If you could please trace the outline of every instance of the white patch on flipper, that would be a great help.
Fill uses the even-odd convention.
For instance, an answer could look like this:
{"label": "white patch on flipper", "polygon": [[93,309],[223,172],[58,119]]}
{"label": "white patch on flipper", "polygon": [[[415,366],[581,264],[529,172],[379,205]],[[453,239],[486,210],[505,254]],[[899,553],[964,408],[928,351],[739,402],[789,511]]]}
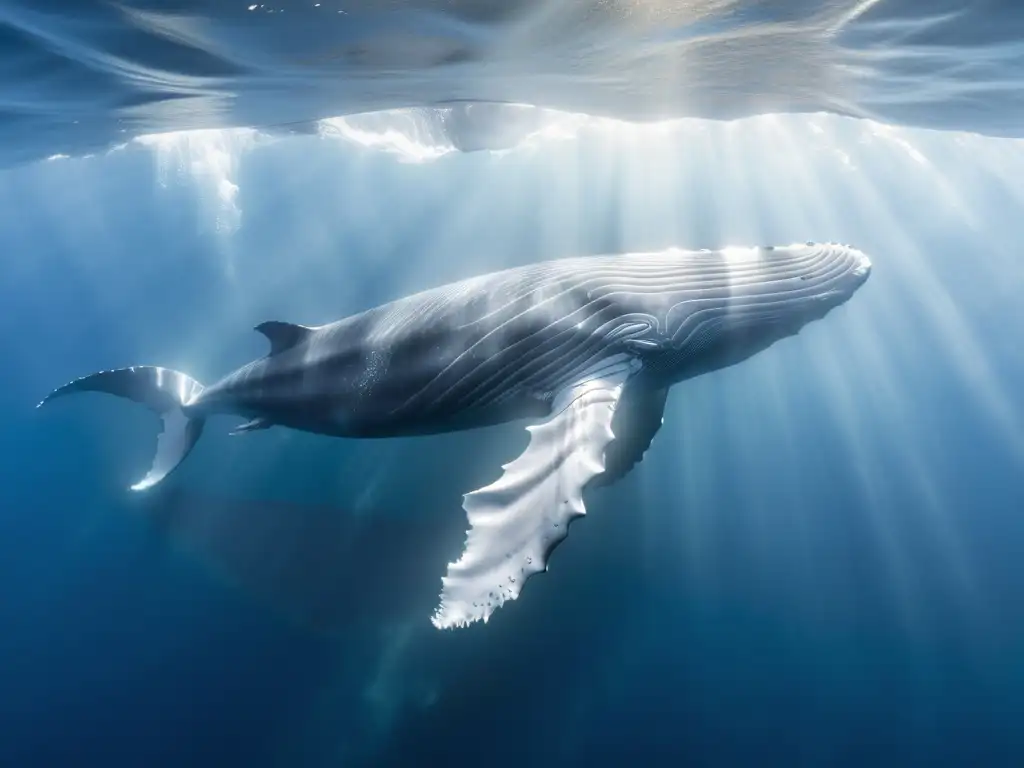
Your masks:
{"label": "white patch on flipper", "polygon": [[439,628],[461,627],[480,619],[486,622],[491,614],[506,601],[517,599],[527,578],[547,568],[547,559],[554,545],[566,537],[569,521],[585,513],[582,494],[588,482],[603,471],[605,447],[613,440],[612,419],[627,379],[640,368],[639,361],[621,354],[587,370],[556,396],[548,420],[526,428],[532,434],[526,451],[504,467],[504,473],[496,482],[466,495],[463,503],[470,525],[462,557],[448,567],[433,624]]}

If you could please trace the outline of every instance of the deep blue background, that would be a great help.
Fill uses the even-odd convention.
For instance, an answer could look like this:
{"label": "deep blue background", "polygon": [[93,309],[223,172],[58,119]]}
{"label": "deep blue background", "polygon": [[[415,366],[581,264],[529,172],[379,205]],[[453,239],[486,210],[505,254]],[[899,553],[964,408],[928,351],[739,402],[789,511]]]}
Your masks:
{"label": "deep blue background", "polygon": [[[490,765],[1012,765],[1024,761],[1021,556],[1024,552],[1024,360],[1021,356],[1024,144],[961,135],[905,131],[817,116],[635,129],[607,126],[505,155],[452,155],[420,166],[337,142],[301,136],[245,151],[221,140],[238,190],[234,214],[217,201],[208,145],[158,163],[146,148],[11,169],[0,176],[0,321],[4,358],[0,403],[0,764],[16,766],[425,765],[459,760]],[[35,412],[33,406],[49,389],[86,372],[137,363],[165,364],[209,381],[265,350],[251,326],[267,318],[318,323],[451,279],[528,261],[591,252],[809,241],[850,241],[874,257],[873,277],[849,305],[747,363],[674,388],[663,428],[642,465],[619,486],[596,492],[550,568],[487,624],[441,634],[428,624],[444,570],[464,540],[461,495],[490,481],[527,442],[521,425],[415,440],[346,442],[276,430],[228,438],[229,420],[212,422],[184,468],[145,498],[125,489],[145,471],[157,426],[150,413],[111,398],[87,396]]]}

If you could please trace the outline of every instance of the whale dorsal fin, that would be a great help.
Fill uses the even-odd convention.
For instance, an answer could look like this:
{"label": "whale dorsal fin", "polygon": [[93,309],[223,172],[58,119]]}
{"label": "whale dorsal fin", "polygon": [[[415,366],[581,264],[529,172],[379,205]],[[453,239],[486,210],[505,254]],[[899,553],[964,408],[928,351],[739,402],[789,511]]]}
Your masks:
{"label": "whale dorsal fin", "polygon": [[266,321],[256,326],[255,330],[265,336],[271,344],[270,355],[274,355],[289,349],[303,342],[314,329],[306,326],[279,321]]}
{"label": "whale dorsal fin", "polygon": [[503,603],[518,598],[524,582],[534,574],[546,570],[551,552],[565,537],[571,520],[584,514],[583,491],[594,479],[605,471],[605,450],[613,442],[612,421],[628,380],[637,372],[637,361],[624,355],[602,361],[585,371],[556,394],[547,420],[528,427],[532,437],[524,453],[504,467],[504,475],[489,485],[466,495],[464,505],[470,525],[461,559],[449,565],[440,596],[440,605],[432,620],[437,628],[451,628],[486,619]]}

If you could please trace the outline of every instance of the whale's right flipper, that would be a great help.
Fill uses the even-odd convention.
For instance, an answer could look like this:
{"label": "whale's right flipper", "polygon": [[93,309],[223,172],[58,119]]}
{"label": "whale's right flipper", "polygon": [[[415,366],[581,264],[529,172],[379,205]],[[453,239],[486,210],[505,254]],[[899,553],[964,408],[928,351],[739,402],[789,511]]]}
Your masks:
{"label": "whale's right flipper", "polygon": [[503,602],[517,598],[527,578],[546,569],[550,552],[565,538],[570,521],[584,514],[583,492],[590,481],[604,471],[606,449],[613,440],[612,422],[628,378],[638,370],[638,362],[623,355],[592,368],[556,395],[549,418],[544,422],[528,427],[532,437],[525,453],[504,467],[504,473],[497,481],[465,496],[464,505],[470,525],[461,559],[449,565],[440,597],[440,605],[431,621],[439,628],[462,626],[490,616]]}

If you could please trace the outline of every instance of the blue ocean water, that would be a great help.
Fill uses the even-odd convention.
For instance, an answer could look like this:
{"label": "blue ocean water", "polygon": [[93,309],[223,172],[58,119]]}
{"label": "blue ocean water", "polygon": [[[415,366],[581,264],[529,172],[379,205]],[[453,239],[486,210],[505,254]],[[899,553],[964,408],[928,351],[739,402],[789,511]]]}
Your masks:
{"label": "blue ocean water", "polygon": [[[340,28],[289,20],[314,10],[195,2],[181,8],[4,2],[0,9],[5,37],[0,201],[1,325],[5,357],[0,429],[0,764],[13,766],[542,765],[1017,765],[1021,760],[1024,509],[1024,359],[1021,355],[1024,142],[1000,137],[1019,127],[1019,23],[1012,4],[710,3],[684,26],[672,4],[599,4],[586,15],[537,4],[499,5],[337,6],[363,24]],[[275,430],[228,438],[229,422],[215,421],[181,470],[148,495],[125,490],[146,469],[157,424],[149,413],[113,398],[85,397],[38,412],[31,407],[54,386],[90,371],[138,363],[169,365],[208,381],[265,351],[252,326],[268,318],[319,324],[431,285],[507,266],[576,254],[803,241],[849,241],[873,256],[873,277],[848,305],[744,364],[675,387],[662,429],[641,465],[621,483],[588,495],[588,511],[541,575],[488,623],[440,633],[429,624],[445,565],[457,557],[466,529],[461,495],[492,480],[527,442],[522,424],[428,438],[354,442]],[[736,86],[738,30],[811,40],[807,19],[846,20],[840,40],[871,62],[872,91],[808,91],[808,79]],[[678,113],[746,118],[627,124],[640,104],[672,113],[672,98],[638,87],[667,45],[713,37],[730,66],[676,103]],[[494,107],[453,131],[451,108],[428,105],[455,98],[516,101],[604,116],[530,115],[528,140]],[[347,58],[374,72],[297,74],[282,63],[283,50],[325,51],[352,29]],[[112,152],[99,150],[138,132],[299,123],[297,131],[226,130],[144,137]],[[369,27],[400,41],[390,47],[357,42]],[[813,47],[800,49],[798,74],[813,79]],[[309,122],[375,107],[406,111]],[[501,44],[513,32],[544,52]],[[216,91],[230,107],[202,110]]]}

